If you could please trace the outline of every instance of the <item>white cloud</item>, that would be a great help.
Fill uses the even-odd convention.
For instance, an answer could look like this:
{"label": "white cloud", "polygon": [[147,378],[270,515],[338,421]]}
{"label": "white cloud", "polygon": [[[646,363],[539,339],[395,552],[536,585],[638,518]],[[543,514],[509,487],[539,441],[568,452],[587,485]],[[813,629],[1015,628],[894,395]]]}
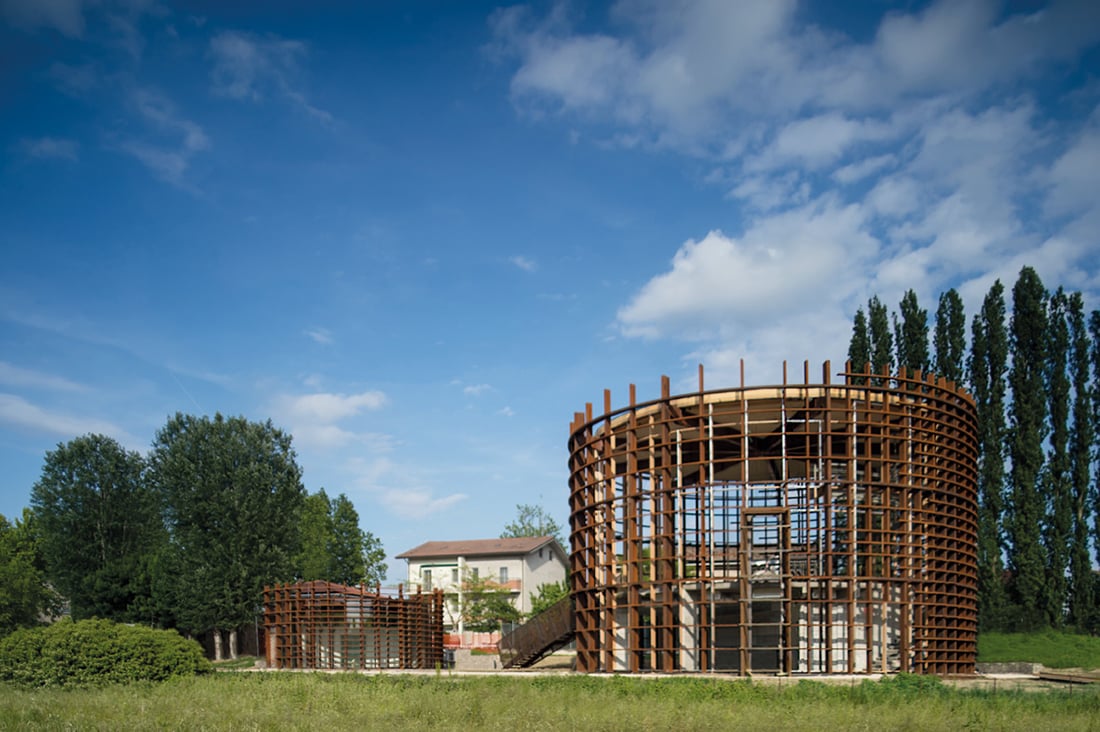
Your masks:
{"label": "white cloud", "polygon": [[172,101],[158,92],[147,89],[133,89],[128,96],[128,101],[139,117],[146,125],[147,133],[143,139],[129,137],[116,143],[115,148],[134,157],[161,179],[174,185],[185,186],[184,177],[195,154],[209,148],[209,139],[200,125],[180,115]]}
{"label": "white cloud", "polygon": [[482,383],[484,384],[468,385],[463,388],[463,393],[468,396],[479,396],[491,390],[492,389],[491,385]]}
{"label": "white cloud", "polygon": [[498,415],[506,417],[511,417],[515,416],[514,410],[510,406],[506,406],[497,411]]}
{"label": "white cloud", "polygon": [[491,19],[498,55],[519,59],[512,81],[513,96],[524,111],[563,113],[586,121],[613,122],[620,127],[605,138],[674,148],[693,154],[715,154],[726,149],[744,128],[762,120],[800,124],[799,116],[810,116],[820,136],[792,134],[778,139],[776,151],[825,165],[856,140],[885,133],[857,116],[894,107],[900,102],[948,96],[958,99],[1047,70],[1100,40],[1100,24],[1095,4],[1087,1],[1056,2],[1038,12],[1005,12],[992,0],[938,0],[915,13],[887,12],[870,44],[856,43],[835,32],[805,24],[796,2],[738,3],[704,0],[656,3],[649,0],[623,0],[612,8],[615,33],[579,33],[560,7],[542,19],[518,8],[496,13]]}
{"label": "white cloud", "polygon": [[832,175],[833,179],[842,184],[849,184],[857,182],[879,172],[895,163],[897,157],[892,154],[887,154],[863,159],[837,169]]}
{"label": "white cloud", "polygon": [[379,409],[386,404],[386,395],[380,391],[368,391],[351,395],[327,393],[315,393],[303,395],[282,397],[283,412],[289,416],[296,418],[321,422],[333,422],[360,414],[363,410],[370,411]]}
{"label": "white cloud", "polygon": [[729,193],[731,197],[745,201],[750,206],[760,212],[767,212],[804,204],[809,200],[811,193],[810,184],[795,170],[778,175],[754,175],[743,178]]}
{"label": "white cloud", "polygon": [[1090,210],[1095,211],[1099,205],[1096,194],[1100,187],[1100,107],[1098,107],[1084,130],[1073,139],[1067,149],[1052,164],[1047,175],[1049,188],[1045,202],[1045,209],[1048,214],[1054,216],[1079,215]]}
{"label": "white cloud", "polygon": [[335,449],[354,444],[381,451],[389,449],[391,442],[389,436],[342,423],[366,413],[380,409],[388,402],[384,392],[374,390],[350,395],[339,393],[318,392],[300,395],[281,394],[273,400],[271,411],[279,420],[287,424],[297,443],[325,450]]}
{"label": "white cloud", "polygon": [[510,257],[508,261],[517,267],[527,272],[532,272],[537,269],[537,265],[535,261],[526,257],[517,255]]}
{"label": "white cloud", "polygon": [[17,395],[0,393],[0,421],[7,424],[68,439],[89,433],[103,434],[114,438],[130,449],[138,449],[145,442],[112,422],[92,417],[79,416],[50,410],[34,404]]}
{"label": "white cloud", "polygon": [[1,0],[0,5],[0,13],[14,26],[27,30],[35,30],[41,28],[53,29],[70,38],[78,38],[83,36],[85,29],[84,12],[85,0]]}
{"label": "white cloud", "polygon": [[87,391],[87,387],[64,378],[50,374],[34,371],[16,366],[9,363],[0,361],[0,383],[7,384],[11,386],[24,387],[53,391],[74,392],[82,392]]}
{"label": "white cloud", "polygon": [[440,497],[436,497],[431,491],[418,489],[388,489],[381,491],[378,495],[378,500],[392,512],[405,519],[417,519],[422,518],[445,511],[468,498],[467,494],[455,493]]}
{"label": "white cloud", "polygon": [[305,43],[269,35],[262,37],[249,33],[233,31],[221,31],[210,40],[209,54],[214,63],[211,74],[213,93],[230,98],[258,102],[270,95],[283,97],[319,121],[329,123],[333,119],[330,113],[313,105],[299,86],[300,61],[308,51]]}
{"label": "white cloud", "polygon": [[735,324],[756,325],[762,316],[771,318],[812,308],[824,297],[831,301],[850,295],[857,287],[849,273],[862,267],[877,251],[876,241],[864,230],[865,215],[859,206],[843,206],[825,197],[806,206],[759,219],[745,234],[734,239],[714,230],[700,241],[689,240],[678,249],[669,271],[650,280],[618,313],[619,324],[628,335],[658,336],[678,333],[698,337]]}
{"label": "white cloud", "polygon": [[890,125],[874,120],[856,120],[834,111],[821,115],[795,120],[779,130],[772,145],[747,164],[750,170],[767,169],[786,164],[798,164],[812,170],[831,165],[841,158],[850,147],[860,142],[887,140],[897,133]]}
{"label": "white cloud", "polygon": [[331,332],[324,328],[317,327],[308,329],[304,333],[305,335],[317,343],[323,345],[330,345],[334,342]]}
{"label": "white cloud", "polygon": [[32,157],[43,159],[60,159],[74,162],[78,160],[79,145],[75,140],[49,137],[40,138],[25,138],[20,142],[20,146],[24,153]]}

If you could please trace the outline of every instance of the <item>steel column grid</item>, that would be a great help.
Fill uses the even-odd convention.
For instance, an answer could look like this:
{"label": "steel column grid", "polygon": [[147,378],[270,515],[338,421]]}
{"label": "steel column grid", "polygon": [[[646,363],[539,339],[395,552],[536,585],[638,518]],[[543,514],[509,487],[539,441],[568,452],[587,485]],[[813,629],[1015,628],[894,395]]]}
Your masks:
{"label": "steel column grid", "polygon": [[811,383],[806,363],[801,384],[789,383],[785,363],[781,385],[747,388],[743,372],[739,388],[706,391],[700,367],[698,392],[673,396],[664,376],[659,399],[637,404],[632,384],[628,406],[612,411],[610,392],[604,391],[604,414],[594,415],[590,404],[573,418],[569,443],[571,560],[578,665],[580,671],[685,671],[814,673],[906,671],[943,674],[973,674],[976,647],[976,420],[973,399],[957,385],[921,373],[855,372],[848,366],[834,383],[826,362],[821,383]]}

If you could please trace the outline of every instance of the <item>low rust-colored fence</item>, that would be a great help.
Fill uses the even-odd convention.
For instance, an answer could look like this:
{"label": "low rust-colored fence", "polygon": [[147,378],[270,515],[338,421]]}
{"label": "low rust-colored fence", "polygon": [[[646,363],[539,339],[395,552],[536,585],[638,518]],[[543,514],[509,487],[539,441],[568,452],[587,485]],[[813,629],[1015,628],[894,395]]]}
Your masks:
{"label": "low rust-colored fence", "polygon": [[320,581],[265,587],[264,600],[267,663],[270,668],[297,669],[431,669],[443,661],[443,597],[441,592],[404,595],[400,587],[395,595],[384,594],[376,588],[356,587]]}

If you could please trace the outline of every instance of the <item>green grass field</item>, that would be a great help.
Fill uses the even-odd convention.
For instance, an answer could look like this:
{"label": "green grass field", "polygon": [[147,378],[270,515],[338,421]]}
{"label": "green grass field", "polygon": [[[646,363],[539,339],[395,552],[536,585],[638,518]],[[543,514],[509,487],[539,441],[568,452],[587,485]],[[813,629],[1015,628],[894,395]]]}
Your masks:
{"label": "green grass field", "polygon": [[412,730],[625,730],[774,730],[778,729],[895,730],[1095,730],[1100,723],[1100,689],[1080,686],[1065,692],[994,693],[953,690],[932,679],[903,676],[883,682],[861,681],[849,686],[828,686],[815,682],[793,683],[783,688],[739,680],[684,678],[645,679],[572,676],[539,677],[522,675],[486,677],[273,673],[221,673],[155,685],[118,686],[101,689],[65,690],[0,688],[0,729],[275,730],[407,729]]}
{"label": "green grass field", "polygon": [[1049,668],[1067,668],[1100,669],[1100,638],[1083,635],[1047,631],[1033,634],[983,633],[978,640],[978,662],[1027,662],[1040,663]]}

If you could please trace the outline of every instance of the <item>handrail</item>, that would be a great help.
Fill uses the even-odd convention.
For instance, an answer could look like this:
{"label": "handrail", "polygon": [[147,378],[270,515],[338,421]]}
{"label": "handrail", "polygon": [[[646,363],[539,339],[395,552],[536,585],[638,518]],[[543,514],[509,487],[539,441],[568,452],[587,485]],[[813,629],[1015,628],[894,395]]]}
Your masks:
{"label": "handrail", "polygon": [[572,598],[566,596],[543,611],[532,617],[528,621],[502,636],[498,646],[503,668],[528,667],[544,656],[569,642],[574,635]]}

